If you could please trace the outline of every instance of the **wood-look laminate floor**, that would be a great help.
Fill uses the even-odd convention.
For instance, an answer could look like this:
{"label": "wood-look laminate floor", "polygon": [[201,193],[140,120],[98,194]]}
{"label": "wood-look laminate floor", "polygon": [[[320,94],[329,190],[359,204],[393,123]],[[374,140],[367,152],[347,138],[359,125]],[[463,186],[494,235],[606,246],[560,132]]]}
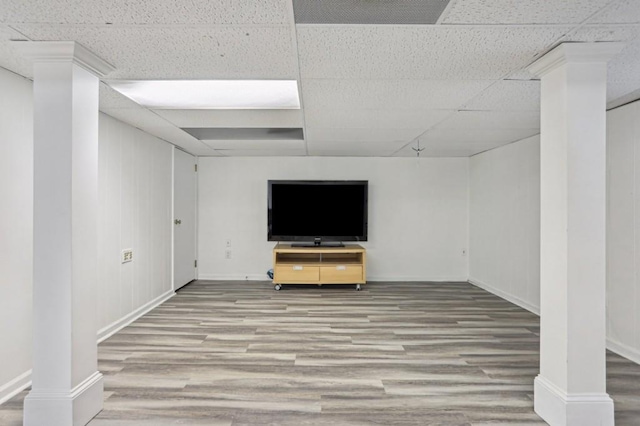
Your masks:
{"label": "wood-look laminate floor", "polygon": [[[353,286],[285,286],[278,292],[267,282],[216,282],[198,281],[184,288],[173,298],[99,345],[99,367],[105,376],[105,409],[89,424],[93,426],[164,425],[428,425],[545,424],[533,412],[533,380],[539,369],[539,318],[524,310],[467,283],[371,283],[358,293]],[[608,353],[608,390],[615,402],[617,425],[640,425],[640,366],[616,355]],[[21,425],[23,393],[0,407],[0,425]]]}

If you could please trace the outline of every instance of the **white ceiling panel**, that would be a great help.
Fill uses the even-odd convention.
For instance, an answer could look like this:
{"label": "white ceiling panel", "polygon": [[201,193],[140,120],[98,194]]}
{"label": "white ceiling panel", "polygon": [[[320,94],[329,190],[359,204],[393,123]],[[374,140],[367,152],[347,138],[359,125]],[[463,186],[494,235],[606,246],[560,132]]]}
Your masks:
{"label": "white ceiling panel", "polygon": [[614,108],[636,100],[640,99],[640,78],[636,80],[613,81],[608,83],[607,93],[608,92],[607,100],[608,98],[607,108]]}
{"label": "white ceiling panel", "polygon": [[540,81],[526,81],[504,80],[497,82],[474,98],[470,101],[464,104],[461,108],[467,110],[519,111],[540,111]]}
{"label": "white ceiling panel", "polygon": [[462,130],[469,129],[473,130],[478,129],[496,130],[505,129],[531,129],[540,127],[540,111],[460,111],[454,113],[448,118],[436,126],[436,129],[449,129]]}
{"label": "white ceiling panel", "polygon": [[159,115],[179,127],[278,127],[283,128],[303,126],[303,115],[302,110],[153,110]]}
{"label": "white ceiling panel", "polygon": [[492,143],[485,143],[471,146],[467,145],[453,146],[436,146],[430,147],[422,151],[419,158],[416,156],[416,152],[412,150],[410,146],[408,146],[393,154],[393,157],[415,157],[417,162],[422,158],[445,157],[468,157],[501,146],[500,144]]}
{"label": "white ceiling panel", "polygon": [[337,151],[342,150],[360,150],[393,152],[399,149],[407,143],[407,141],[384,142],[370,141],[365,142],[325,141],[310,141],[307,144],[309,151],[317,149],[333,150]]}
{"label": "white ceiling panel", "polygon": [[0,24],[0,66],[23,76],[30,77],[33,73],[33,66],[31,62],[20,55],[11,40],[24,40],[25,36],[5,25]]}
{"label": "white ceiling panel", "polygon": [[609,23],[613,24],[618,23],[640,23],[640,1],[636,0],[618,0],[600,14],[590,21],[590,23]]}
{"label": "white ceiling panel", "polygon": [[422,147],[428,148],[441,146],[443,144],[452,145],[458,145],[462,144],[466,145],[485,144],[489,144],[494,143],[498,146],[517,141],[534,135],[539,134],[539,128],[525,129],[476,129],[433,129],[423,135],[419,138]]}
{"label": "white ceiling panel", "polygon": [[83,24],[275,24],[290,22],[287,0],[192,0],[186,1],[164,0],[142,1],[116,0],[58,0],[54,1],[40,0],[33,1],[17,0],[3,0],[0,9],[0,22],[19,23],[60,23]]}
{"label": "white ceiling panel", "polygon": [[566,0],[562,1],[546,0],[453,0],[451,5],[441,20],[441,24],[577,24],[582,22],[590,16],[608,4],[612,0]]}
{"label": "white ceiling panel", "polygon": [[[301,156],[306,156],[306,149],[275,149],[273,150],[216,150],[216,155],[228,156],[243,157],[278,157]],[[206,154],[202,156],[207,156]]]}
{"label": "white ceiling panel", "polygon": [[301,150],[305,150],[305,143],[301,140],[293,141],[295,140],[203,140],[202,142],[212,149],[223,150]]}
{"label": "white ceiling panel", "polygon": [[301,84],[305,108],[314,109],[331,109],[335,108],[343,110],[356,109],[414,110],[437,109],[455,109],[475,96],[491,85],[494,81],[486,80],[394,80],[330,79],[303,79]]}
{"label": "white ceiling panel", "polygon": [[412,139],[424,131],[424,129],[408,129],[404,128],[396,129],[346,128],[322,128],[306,127],[305,138],[309,142],[320,141],[334,141],[357,142],[396,142],[407,141]]}
{"label": "white ceiling panel", "polygon": [[305,107],[306,125],[310,127],[329,128],[373,128],[377,129],[384,128],[406,128],[427,129],[432,127],[442,121],[454,112],[454,110],[405,110],[391,109],[387,110],[365,109],[332,109],[329,107],[316,109]]}
{"label": "white ceiling panel", "polygon": [[123,108],[134,109],[138,109],[143,107],[113,89],[105,83],[101,82],[99,89],[99,102],[100,110],[109,109]]}
{"label": "white ceiling panel", "polygon": [[298,79],[290,27],[247,27],[239,26],[217,27],[118,27],[104,26],[98,27],[43,25],[18,25],[17,29],[33,40],[73,40],[77,41],[114,66],[116,70],[107,76],[110,79]]}
{"label": "white ceiling panel", "polygon": [[321,26],[297,25],[302,78],[375,79],[468,80],[486,80],[501,79],[505,74],[526,66],[536,54],[546,50],[552,43],[570,29],[563,27],[508,27],[418,26]]}
{"label": "white ceiling panel", "polygon": [[393,150],[374,150],[363,148],[341,149],[309,148],[309,155],[314,156],[343,157],[388,157],[393,154]]}

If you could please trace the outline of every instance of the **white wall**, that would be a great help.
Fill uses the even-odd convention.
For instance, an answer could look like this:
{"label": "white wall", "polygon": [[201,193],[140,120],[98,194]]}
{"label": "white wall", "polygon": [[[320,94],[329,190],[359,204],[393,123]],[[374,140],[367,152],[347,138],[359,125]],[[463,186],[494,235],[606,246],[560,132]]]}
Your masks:
{"label": "white wall", "polygon": [[[98,267],[99,285],[99,307],[98,328],[100,337],[107,335],[150,305],[172,293],[171,268],[172,146],[142,131],[101,113],[100,118],[99,159]],[[133,248],[133,262],[121,264],[121,250]]]}
{"label": "white wall", "polygon": [[[470,254],[469,271],[470,281],[533,312],[539,312],[539,182],[540,176],[539,138],[532,138],[475,156],[470,159]],[[640,185],[640,101],[607,112],[607,330],[608,348],[640,364],[640,193],[637,189]]]}
{"label": "white wall", "polygon": [[[272,179],[290,179],[369,180],[369,241],[363,244],[368,250],[368,280],[445,280],[467,281],[467,258],[462,251],[467,249],[468,227],[468,160],[464,158],[453,159],[377,158],[337,158],[315,157],[259,158],[236,158],[210,157],[199,159],[199,207],[198,211],[199,223],[199,279],[267,279],[266,271],[272,267],[272,249],[276,243],[267,241],[267,180]],[[232,240],[232,259],[224,259],[226,239]]]}
{"label": "white wall", "polygon": [[471,282],[534,312],[539,313],[540,295],[540,137],[536,136],[474,156],[470,158],[470,245],[469,278]]}
{"label": "white wall", "polygon": [[0,249],[0,343],[0,401],[29,382],[29,371],[31,364],[32,322],[32,293],[33,209],[33,115],[32,86],[31,82],[0,68]]}
{"label": "white wall", "polygon": [[[139,315],[172,295],[171,284],[171,218],[172,146],[158,139],[108,116],[100,114],[99,156],[98,303],[98,336],[103,338]],[[33,128],[32,83],[0,68],[0,196],[0,310],[0,368],[0,403],[30,383],[32,329]],[[134,248],[134,262],[126,264],[120,264],[120,253],[123,248]]]}
{"label": "white wall", "polygon": [[607,112],[607,160],[608,164],[607,235],[607,335],[610,348],[640,363],[640,193],[637,188],[640,188],[640,101]]}

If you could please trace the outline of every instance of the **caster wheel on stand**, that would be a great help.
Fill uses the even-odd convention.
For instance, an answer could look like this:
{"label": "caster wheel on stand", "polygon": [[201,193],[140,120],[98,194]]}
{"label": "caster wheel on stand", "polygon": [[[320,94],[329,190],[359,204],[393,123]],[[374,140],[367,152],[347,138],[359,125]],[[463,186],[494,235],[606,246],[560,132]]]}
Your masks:
{"label": "caster wheel on stand", "polygon": [[358,284],[356,286],[356,291],[360,291],[361,290],[361,286],[362,285]]}
{"label": "caster wheel on stand", "polygon": [[279,291],[281,289],[281,285],[277,284],[274,286],[274,290]]}

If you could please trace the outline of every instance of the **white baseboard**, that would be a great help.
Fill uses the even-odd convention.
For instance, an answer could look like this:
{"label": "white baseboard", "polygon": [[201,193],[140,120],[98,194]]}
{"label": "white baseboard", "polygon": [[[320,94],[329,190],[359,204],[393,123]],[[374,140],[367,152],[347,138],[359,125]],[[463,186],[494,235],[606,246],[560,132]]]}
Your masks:
{"label": "white baseboard", "polygon": [[[375,275],[366,277],[368,282],[449,282],[467,282],[467,276],[447,277],[436,277],[414,276],[407,276],[391,275],[387,276],[383,275]],[[266,274],[212,274],[200,273],[198,279],[201,280],[230,281],[271,281]]]}
{"label": "white baseboard", "polygon": [[[470,278],[468,282],[487,291],[523,308],[539,316],[540,316],[540,311],[539,307],[533,305],[505,292],[480,281]],[[635,363],[640,364],[640,350],[618,342],[608,337],[607,342],[607,349]]]}
{"label": "white baseboard", "polygon": [[10,381],[0,386],[0,405],[12,398],[19,393],[31,385],[31,378],[32,370],[28,370]]}
{"label": "white baseboard", "polygon": [[263,274],[214,274],[200,273],[198,277],[199,280],[227,281],[271,281],[266,272]]}
{"label": "white baseboard", "polygon": [[568,394],[539,374],[534,381],[534,409],[537,414],[550,425],[559,426],[614,426],[614,406],[613,401],[607,393],[595,394]]}
{"label": "white baseboard", "polygon": [[467,277],[457,276],[449,276],[445,277],[441,276],[420,276],[412,275],[408,276],[392,275],[371,275],[367,276],[367,282],[467,282]]}
{"label": "white baseboard", "polygon": [[175,294],[174,290],[170,290],[138,308],[122,318],[103,328],[98,331],[98,344],[110,337],[117,332],[167,300],[174,296]]}
{"label": "white baseboard", "polygon": [[611,351],[625,358],[638,364],[640,364],[640,350],[630,347],[629,346],[615,341],[608,337],[607,342],[607,348]]}
{"label": "white baseboard", "polygon": [[469,278],[468,281],[469,283],[485,290],[514,304],[523,308],[539,316],[540,316],[540,308],[530,303],[523,300],[504,291],[496,288],[488,284],[476,279]]}

